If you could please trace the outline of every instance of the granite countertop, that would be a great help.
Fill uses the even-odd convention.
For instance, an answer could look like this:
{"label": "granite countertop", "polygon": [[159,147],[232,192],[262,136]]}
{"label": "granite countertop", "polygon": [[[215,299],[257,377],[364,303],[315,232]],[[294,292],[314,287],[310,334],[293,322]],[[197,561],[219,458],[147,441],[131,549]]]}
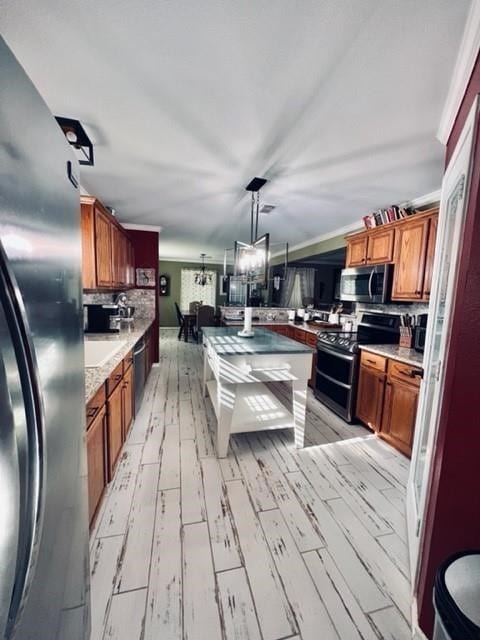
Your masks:
{"label": "granite countertop", "polygon": [[[316,326],[305,322],[301,323],[296,323],[292,321],[278,320],[257,320],[252,322],[252,326],[270,326],[268,325],[289,326],[300,329],[316,335],[321,331],[330,331],[328,330],[336,331],[340,330],[340,327],[326,323]],[[223,321],[227,327],[234,327],[243,326],[244,322],[243,320],[231,320],[224,318]]]}
{"label": "granite countertop", "polygon": [[395,344],[369,344],[367,345],[359,345],[359,348],[380,355],[400,361],[413,366],[423,366],[423,354],[411,348],[401,347]]}
{"label": "granite countertop", "polygon": [[221,355],[268,354],[292,354],[311,353],[313,349],[302,343],[298,342],[264,329],[259,328],[255,330],[255,337],[247,338],[238,337],[238,326],[232,327],[207,327],[203,328],[203,335],[217,354]]}
{"label": "granite countertop", "polygon": [[106,333],[84,334],[85,341],[92,341],[105,340],[114,342],[125,341],[126,343],[113,357],[109,359],[105,365],[100,367],[85,367],[85,399],[87,403],[90,400],[116,367],[132,348],[135,344],[145,333],[154,321],[153,319],[137,319],[133,322],[122,322],[120,332],[116,333]]}

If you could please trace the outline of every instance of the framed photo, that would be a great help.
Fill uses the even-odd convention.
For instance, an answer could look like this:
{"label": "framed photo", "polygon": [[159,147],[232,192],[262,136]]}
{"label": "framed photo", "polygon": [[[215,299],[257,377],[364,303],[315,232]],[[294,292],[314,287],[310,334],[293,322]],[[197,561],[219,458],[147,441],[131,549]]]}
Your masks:
{"label": "framed photo", "polygon": [[155,288],[156,284],[155,269],[141,268],[136,268],[136,287],[150,287]]}

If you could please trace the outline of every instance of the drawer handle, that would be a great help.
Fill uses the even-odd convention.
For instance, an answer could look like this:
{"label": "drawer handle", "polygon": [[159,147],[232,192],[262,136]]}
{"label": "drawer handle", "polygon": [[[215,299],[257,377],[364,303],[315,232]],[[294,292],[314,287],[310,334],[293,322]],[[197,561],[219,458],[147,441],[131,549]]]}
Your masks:
{"label": "drawer handle", "polygon": [[114,376],[114,380],[117,381],[118,381],[122,378],[122,374],[118,374]]}
{"label": "drawer handle", "polygon": [[423,374],[421,371],[415,370],[409,370],[397,369],[398,373],[399,373],[405,376],[405,377],[414,378],[418,377],[423,378]]}
{"label": "drawer handle", "polygon": [[87,409],[87,418],[93,418],[98,412],[100,408],[101,407],[91,407]]}
{"label": "drawer handle", "polygon": [[365,361],[371,364],[376,364],[376,361],[371,359],[366,358]]}

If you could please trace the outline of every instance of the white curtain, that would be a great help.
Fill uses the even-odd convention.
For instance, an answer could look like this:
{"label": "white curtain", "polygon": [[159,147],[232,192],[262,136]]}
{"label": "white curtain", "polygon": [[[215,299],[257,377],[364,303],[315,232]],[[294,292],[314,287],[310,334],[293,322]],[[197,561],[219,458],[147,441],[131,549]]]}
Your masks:
{"label": "white curtain", "polygon": [[194,269],[181,269],[181,276],[180,309],[184,310],[188,309],[191,301],[198,301],[205,305],[216,306],[216,272],[207,270],[206,275],[212,275],[211,282],[203,286],[195,283],[195,274],[199,271]]}
{"label": "white curtain", "polygon": [[291,299],[295,284],[296,268],[287,268],[286,271],[285,278],[282,284],[282,288],[281,301],[280,303],[282,307],[286,307],[290,306],[290,299]]}
{"label": "white curtain", "polygon": [[315,269],[299,269],[298,272],[300,276],[301,298],[314,298],[315,274]]}

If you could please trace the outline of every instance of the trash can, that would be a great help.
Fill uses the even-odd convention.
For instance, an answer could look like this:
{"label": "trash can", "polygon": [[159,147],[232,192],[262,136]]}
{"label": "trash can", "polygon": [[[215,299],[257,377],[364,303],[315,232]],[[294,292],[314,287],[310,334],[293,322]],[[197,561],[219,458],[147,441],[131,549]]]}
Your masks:
{"label": "trash can", "polygon": [[433,640],[480,640],[480,551],[462,551],[448,558],[439,568],[436,575],[434,589],[435,622]]}

